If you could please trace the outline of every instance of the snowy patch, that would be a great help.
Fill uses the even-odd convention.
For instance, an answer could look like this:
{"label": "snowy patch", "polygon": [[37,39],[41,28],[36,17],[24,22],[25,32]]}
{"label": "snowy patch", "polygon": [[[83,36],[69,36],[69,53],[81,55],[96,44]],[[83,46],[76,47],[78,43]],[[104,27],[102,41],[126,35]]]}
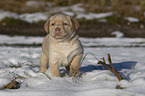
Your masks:
{"label": "snowy patch", "polygon": [[20,19],[27,22],[31,23],[36,22],[40,22],[38,21],[45,20],[45,22],[48,18],[50,16],[46,13],[28,13],[17,15],[19,14],[11,12],[0,10],[0,21],[6,17],[15,18],[16,19]]}
{"label": "snowy patch", "polygon": [[0,21],[6,17],[12,17],[10,18],[20,19],[27,22],[31,23],[35,22],[34,23],[38,22],[42,20],[45,21],[53,14],[59,13],[63,13],[73,17],[74,16],[76,16],[76,19],[80,19],[84,18],[89,20],[103,18],[109,16],[110,16],[114,13],[110,12],[104,13],[85,13],[85,9],[83,8],[81,3],[77,4],[67,7],[52,7],[54,5],[49,2],[42,2],[34,1],[30,1],[25,4],[29,7],[32,7],[33,4],[33,7],[39,7],[39,5],[43,5],[46,4],[46,5],[51,7],[49,9],[48,7],[49,11],[47,12],[43,12],[29,13],[19,14],[15,13],[2,10],[0,10]]}
{"label": "snowy patch", "polygon": [[124,36],[124,34],[123,33],[119,31],[114,31],[116,32],[112,32],[111,35],[115,35],[116,38],[120,38]]}
{"label": "snowy patch", "polygon": [[107,12],[109,13],[89,13],[87,14],[83,13],[77,14],[76,18],[79,19],[84,18],[88,20],[90,20],[102,18],[109,16],[110,16],[114,13],[110,12]]}
{"label": "snowy patch", "polygon": [[31,7],[35,7],[44,6],[48,5],[46,6],[51,6],[51,8],[54,4],[50,2],[38,1],[27,1],[26,4],[26,6]]}
{"label": "snowy patch", "polygon": [[75,14],[74,12],[67,11],[63,11],[62,13],[73,17]]}
{"label": "snowy patch", "polygon": [[[122,37],[122,34],[120,32],[116,31],[114,32],[116,33],[112,32],[118,36],[116,37],[119,37],[119,38],[81,38],[80,39],[84,47],[97,47],[95,48],[100,47],[145,47],[145,39],[143,38],[133,38],[135,39],[129,38],[123,38],[124,39],[120,38],[120,37]],[[27,45],[31,45],[31,47],[35,47],[33,45],[37,44],[40,45],[36,47],[41,47],[41,45],[43,41],[44,37],[39,37],[23,36],[14,36],[0,35],[0,46],[4,46],[7,45],[11,46],[12,45],[19,45],[20,48],[22,43],[24,45],[25,45],[29,44]],[[22,57],[26,57],[30,54],[24,53],[20,55],[24,56]],[[3,52],[2,52],[1,54],[7,54]],[[33,58],[37,57],[38,56],[34,56]]]}
{"label": "snowy patch", "polygon": [[69,8],[74,12],[78,12],[76,13],[83,12],[81,13],[85,12],[85,9],[81,7],[84,6],[80,3],[78,4],[73,5]]}
{"label": "snowy patch", "polygon": [[44,13],[25,13],[27,14],[23,14],[19,16],[19,19],[21,19],[27,22],[31,23],[36,22],[34,23],[41,21],[41,20],[46,21],[48,18],[48,14]]}
{"label": "snowy patch", "polygon": [[124,18],[130,22],[139,22],[139,19],[138,19],[134,17],[126,17]]}
{"label": "snowy patch", "polygon": [[[79,13],[77,14],[82,13],[86,12],[85,11],[85,10],[86,9],[82,8],[82,4],[80,2],[79,4],[71,5],[73,6],[63,7],[55,7],[51,9],[53,10],[50,10],[50,13],[58,13],[63,12],[61,13],[66,12],[64,13],[68,12],[67,13],[71,13],[70,17],[71,15],[72,17],[72,13],[75,14]],[[69,15],[70,14],[68,14],[68,15]]]}
{"label": "snowy patch", "polygon": [[[16,19],[20,19],[27,22],[31,23],[36,22],[34,23],[41,21],[41,20],[46,21],[52,13],[50,12],[49,14],[48,12],[46,13],[40,12],[42,13],[38,12],[40,13],[26,13],[18,15],[19,14],[14,13],[1,10],[0,11],[0,21],[6,17],[11,17]],[[103,18],[109,16],[110,16],[114,13],[111,12],[105,13],[90,13],[86,14],[84,13],[80,13],[78,12],[82,10],[76,9],[78,11],[72,11],[74,10],[70,11],[66,11],[69,9],[65,7],[60,7],[62,8],[56,8],[52,9],[56,11],[53,11],[54,13],[61,12],[70,16],[72,16],[76,15],[76,19],[79,19],[84,18],[89,20]]]}
{"label": "snowy patch", "polygon": [[3,43],[12,44],[38,44],[43,42],[43,37],[35,37],[37,38],[29,36],[28,37],[26,36],[10,36],[4,35],[0,35],[0,44],[5,44]]}
{"label": "snowy patch", "polygon": [[18,18],[18,14],[16,13],[14,13],[2,10],[1,8],[0,11],[0,21],[6,17]]}
{"label": "snowy patch", "polygon": [[99,22],[107,22],[107,20],[105,19],[100,19]]}

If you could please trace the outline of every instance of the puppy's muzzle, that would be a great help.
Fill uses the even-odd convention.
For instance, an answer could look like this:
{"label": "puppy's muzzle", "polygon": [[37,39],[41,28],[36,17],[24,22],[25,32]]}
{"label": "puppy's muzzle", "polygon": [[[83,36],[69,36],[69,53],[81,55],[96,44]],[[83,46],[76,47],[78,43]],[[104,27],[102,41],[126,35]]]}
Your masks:
{"label": "puppy's muzzle", "polygon": [[56,27],[54,31],[54,37],[57,38],[62,39],[66,38],[66,34],[67,35],[62,28]]}
{"label": "puppy's muzzle", "polygon": [[56,34],[59,34],[60,32],[60,28],[56,28],[55,31]]}

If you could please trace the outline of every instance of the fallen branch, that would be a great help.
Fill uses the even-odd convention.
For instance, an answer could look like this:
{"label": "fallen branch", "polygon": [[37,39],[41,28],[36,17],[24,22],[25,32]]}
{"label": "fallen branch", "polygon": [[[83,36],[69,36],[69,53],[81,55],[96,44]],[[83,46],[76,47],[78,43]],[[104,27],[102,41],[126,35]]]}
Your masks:
{"label": "fallen branch", "polygon": [[11,81],[11,82],[4,86],[0,88],[1,90],[8,89],[16,89],[20,88],[20,83],[16,81],[18,78],[21,78],[19,77],[16,78]]}
{"label": "fallen branch", "polygon": [[110,54],[108,54],[108,61],[110,64],[110,66],[106,64],[106,62],[104,58],[103,57],[103,62],[101,61],[98,62],[98,64],[101,64],[111,71],[118,79],[119,81],[123,80],[123,78],[117,70],[113,67]]}

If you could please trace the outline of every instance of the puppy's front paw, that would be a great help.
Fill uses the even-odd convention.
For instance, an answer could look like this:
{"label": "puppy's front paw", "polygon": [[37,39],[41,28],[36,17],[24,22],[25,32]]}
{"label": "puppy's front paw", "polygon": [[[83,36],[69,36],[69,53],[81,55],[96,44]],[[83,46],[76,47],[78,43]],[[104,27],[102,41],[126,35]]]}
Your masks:
{"label": "puppy's front paw", "polygon": [[46,72],[46,69],[44,68],[42,69],[41,67],[41,72],[44,73]]}

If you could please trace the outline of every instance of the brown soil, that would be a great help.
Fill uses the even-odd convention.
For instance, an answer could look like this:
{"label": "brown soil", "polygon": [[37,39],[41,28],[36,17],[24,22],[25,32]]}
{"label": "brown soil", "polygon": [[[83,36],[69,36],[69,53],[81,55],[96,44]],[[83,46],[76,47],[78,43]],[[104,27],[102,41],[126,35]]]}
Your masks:
{"label": "brown soil", "polygon": [[[85,21],[80,23],[80,28],[79,28],[77,33],[78,33],[80,37],[114,37],[110,34],[115,31],[119,31],[123,33],[124,33],[124,37],[145,37],[145,22],[135,23],[129,24],[131,23],[127,24],[113,24],[97,22],[87,22]],[[4,25],[0,25],[0,34],[11,35],[16,35],[33,36],[45,36],[46,34],[46,33],[43,28],[43,25],[33,24],[27,24],[25,25],[16,25],[14,26],[10,25],[12,26],[8,25],[10,26]]]}

